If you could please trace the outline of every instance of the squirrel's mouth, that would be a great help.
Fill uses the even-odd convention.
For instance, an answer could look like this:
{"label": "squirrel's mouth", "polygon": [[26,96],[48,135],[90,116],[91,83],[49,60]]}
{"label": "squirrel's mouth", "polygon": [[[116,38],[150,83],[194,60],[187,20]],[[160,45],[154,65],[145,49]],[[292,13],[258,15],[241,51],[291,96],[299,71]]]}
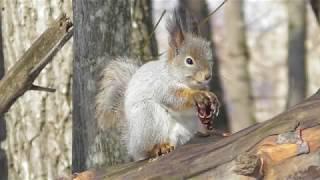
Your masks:
{"label": "squirrel's mouth", "polygon": [[202,90],[203,89],[207,89],[210,81],[200,81],[191,76],[187,76],[188,81],[187,79],[188,82],[189,80],[189,85],[193,88]]}
{"label": "squirrel's mouth", "polygon": [[205,86],[209,84],[210,80],[199,81],[199,80],[193,78],[193,81],[198,84],[201,85],[205,85]]}
{"label": "squirrel's mouth", "polygon": [[193,82],[193,84],[199,89],[207,89],[209,84],[209,81],[200,81],[193,79],[194,84]]}

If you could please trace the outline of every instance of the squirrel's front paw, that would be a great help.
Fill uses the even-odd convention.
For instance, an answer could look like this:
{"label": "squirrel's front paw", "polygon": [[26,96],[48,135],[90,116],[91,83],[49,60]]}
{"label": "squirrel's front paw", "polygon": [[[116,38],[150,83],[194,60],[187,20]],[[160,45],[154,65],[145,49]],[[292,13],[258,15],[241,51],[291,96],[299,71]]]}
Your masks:
{"label": "squirrel's front paw", "polygon": [[152,158],[160,156],[168,153],[174,150],[174,146],[168,143],[161,143],[163,144],[158,144],[154,145],[152,149],[151,150],[150,152],[149,150],[149,157]]}
{"label": "squirrel's front paw", "polygon": [[206,125],[206,128],[210,130],[214,129],[212,123],[213,125],[212,118],[213,120],[214,116],[218,116],[220,105],[220,103],[217,97],[214,93],[207,91],[200,91],[194,95],[194,100],[197,107],[198,113],[199,118],[202,123],[202,124]]}

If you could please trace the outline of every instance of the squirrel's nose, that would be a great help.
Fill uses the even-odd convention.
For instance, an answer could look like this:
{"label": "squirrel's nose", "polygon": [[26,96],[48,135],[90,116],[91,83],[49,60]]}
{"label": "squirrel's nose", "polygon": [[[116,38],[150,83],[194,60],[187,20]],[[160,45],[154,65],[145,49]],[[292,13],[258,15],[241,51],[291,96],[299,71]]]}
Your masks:
{"label": "squirrel's nose", "polygon": [[206,79],[204,80],[210,80],[211,78],[211,74],[206,74],[204,78]]}

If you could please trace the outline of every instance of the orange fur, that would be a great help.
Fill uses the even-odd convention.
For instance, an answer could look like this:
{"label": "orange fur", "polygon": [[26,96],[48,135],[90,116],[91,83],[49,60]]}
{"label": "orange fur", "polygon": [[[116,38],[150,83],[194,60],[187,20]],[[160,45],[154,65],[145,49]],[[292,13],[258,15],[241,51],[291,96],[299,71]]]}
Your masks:
{"label": "orange fur", "polygon": [[168,62],[171,63],[173,62],[174,57],[174,53],[175,53],[173,49],[171,48],[169,48],[168,51]]}
{"label": "orange fur", "polygon": [[187,88],[183,88],[185,89],[180,89],[175,92],[176,97],[178,98],[182,98],[184,101],[184,103],[177,107],[174,108],[177,110],[181,110],[179,111],[191,108],[194,106],[194,100],[193,98],[194,94],[198,92],[199,91]]}

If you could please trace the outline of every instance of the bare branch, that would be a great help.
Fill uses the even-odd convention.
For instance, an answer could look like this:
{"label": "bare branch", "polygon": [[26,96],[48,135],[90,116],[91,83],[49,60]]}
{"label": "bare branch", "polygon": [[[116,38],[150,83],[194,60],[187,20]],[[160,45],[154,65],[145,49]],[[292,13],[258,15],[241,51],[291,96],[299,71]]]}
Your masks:
{"label": "bare branch", "polygon": [[23,55],[20,59],[9,71],[0,82],[0,114],[5,113],[9,109],[16,99],[23,95],[26,91],[32,89],[33,82],[39,74],[42,69],[52,60],[54,56],[68,40],[72,37],[73,33],[72,24],[69,18],[67,18],[65,14],[63,14],[49,26],[47,30],[43,33],[40,36]]}
{"label": "bare branch", "polygon": [[30,71],[29,75],[32,76],[38,76],[38,75],[43,68],[49,63],[56,54],[64,45],[71,37],[73,34],[73,27],[71,27],[63,38],[60,40],[59,41],[41,61]]}
{"label": "bare branch", "polygon": [[208,16],[201,21],[198,26],[199,28],[201,26],[209,20],[210,16],[217,12],[228,0],[224,0],[218,7],[213,10],[215,11],[212,11],[212,12],[208,14]]}
{"label": "bare branch", "polygon": [[152,37],[152,36],[155,32],[156,29],[164,16],[166,12],[166,10],[164,10],[161,15],[153,29],[151,33],[148,38],[148,43]]}

